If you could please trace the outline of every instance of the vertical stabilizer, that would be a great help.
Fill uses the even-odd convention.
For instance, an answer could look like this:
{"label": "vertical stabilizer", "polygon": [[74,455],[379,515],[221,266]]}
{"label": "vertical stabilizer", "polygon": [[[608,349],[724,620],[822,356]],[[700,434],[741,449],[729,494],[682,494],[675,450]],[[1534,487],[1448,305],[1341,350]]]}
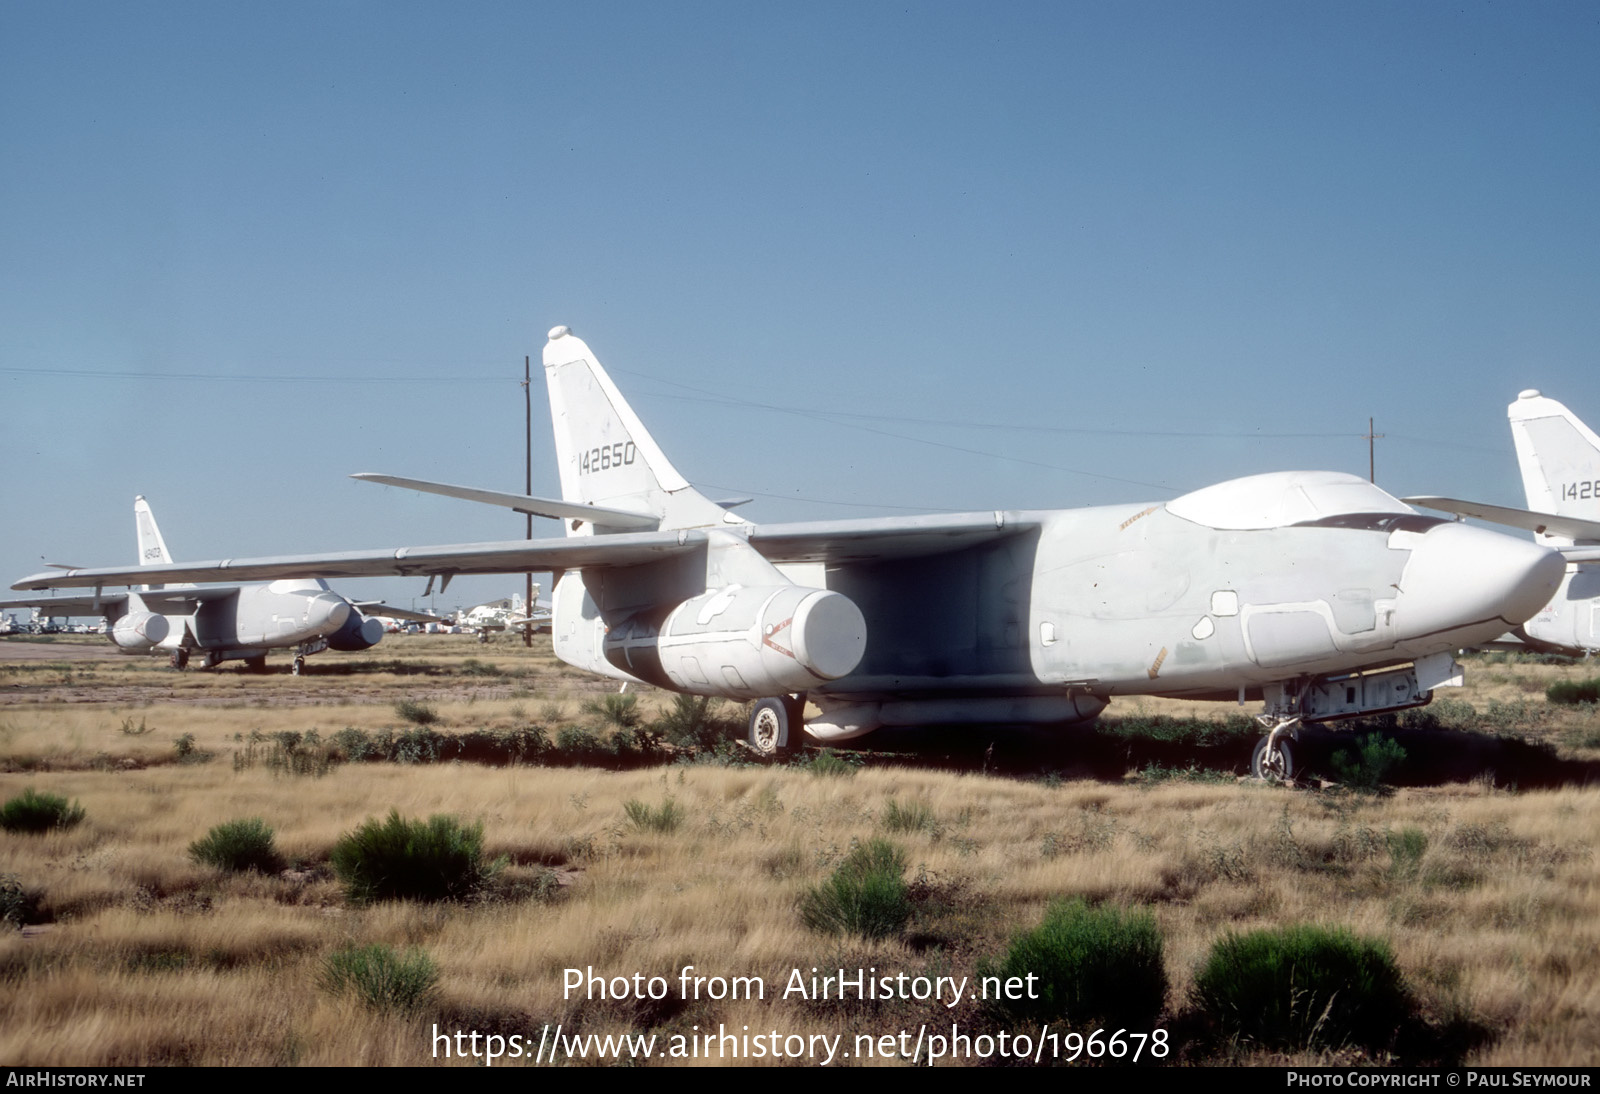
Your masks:
{"label": "vertical stabilizer", "polygon": [[[665,529],[701,527],[740,522],[688,484],[666,457],[588,347],[565,326],[552,329],[542,356],[548,387],[563,501],[648,512],[659,517]],[[592,534],[594,523],[585,522],[575,530],[568,521],[568,534]]]}
{"label": "vertical stabilizer", "polygon": [[[1524,485],[1528,510],[1600,521],[1600,438],[1561,403],[1542,396],[1537,390],[1523,391],[1507,410]],[[1542,534],[1537,537],[1540,543],[1553,546],[1572,545],[1572,538]]]}
{"label": "vertical stabilizer", "polygon": [[[174,562],[167,548],[148,502],[141,494],[136,497],[134,509],[135,513],[138,559],[140,566],[167,564]],[[147,585],[141,587],[146,591],[153,591],[168,587],[161,585]],[[171,586],[175,588],[193,587],[186,584]]]}

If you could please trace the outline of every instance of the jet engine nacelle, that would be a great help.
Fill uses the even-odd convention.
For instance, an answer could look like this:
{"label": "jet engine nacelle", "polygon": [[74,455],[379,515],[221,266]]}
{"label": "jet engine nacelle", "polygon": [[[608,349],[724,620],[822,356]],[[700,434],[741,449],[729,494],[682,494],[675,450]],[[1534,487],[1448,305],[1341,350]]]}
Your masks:
{"label": "jet engine nacelle", "polygon": [[119,648],[136,651],[152,649],[165,640],[170,632],[169,620],[165,616],[145,611],[136,611],[124,615],[115,621],[111,633],[112,640]]}
{"label": "jet engine nacelle", "polygon": [[363,616],[357,611],[352,609],[348,618],[343,625],[326,639],[329,648],[344,652],[352,652],[370,648],[380,642],[384,634],[383,624],[376,618]]}
{"label": "jet engine nacelle", "polygon": [[609,631],[602,642],[605,658],[612,666],[647,680],[657,678],[678,691],[738,699],[751,699],[805,691],[852,672],[865,652],[866,622],[854,602],[839,593],[793,585],[749,587],[732,584],[691,598],[674,608],[656,630],[638,616]]}

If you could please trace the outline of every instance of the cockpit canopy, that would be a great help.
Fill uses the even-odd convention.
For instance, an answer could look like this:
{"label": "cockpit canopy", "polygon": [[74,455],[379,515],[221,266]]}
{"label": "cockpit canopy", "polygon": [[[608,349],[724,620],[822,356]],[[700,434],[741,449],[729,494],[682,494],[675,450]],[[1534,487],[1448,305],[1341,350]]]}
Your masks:
{"label": "cockpit canopy", "polygon": [[1367,481],[1346,473],[1319,471],[1271,473],[1235,479],[1197,490],[1167,503],[1167,512],[1194,523],[1221,530],[1267,529],[1299,525],[1390,530],[1396,526],[1418,531],[1443,521],[1424,516]]}

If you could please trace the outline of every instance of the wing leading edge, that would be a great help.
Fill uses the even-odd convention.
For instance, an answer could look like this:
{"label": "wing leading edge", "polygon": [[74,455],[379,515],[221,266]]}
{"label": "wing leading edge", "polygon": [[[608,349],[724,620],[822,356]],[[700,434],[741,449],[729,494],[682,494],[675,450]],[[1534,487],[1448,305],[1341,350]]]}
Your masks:
{"label": "wing leading edge", "polygon": [[[327,554],[233,559],[120,568],[71,569],[30,575],[11,586],[19,590],[133,585],[164,581],[267,581],[292,578],[476,575],[546,570],[636,566],[707,547],[708,533],[697,528],[673,531],[452,545],[393,548]],[[745,527],[749,544],[770,561],[836,563],[901,559],[950,552],[1018,535],[1038,527],[1038,520],[1015,513],[994,511],[981,513]]]}

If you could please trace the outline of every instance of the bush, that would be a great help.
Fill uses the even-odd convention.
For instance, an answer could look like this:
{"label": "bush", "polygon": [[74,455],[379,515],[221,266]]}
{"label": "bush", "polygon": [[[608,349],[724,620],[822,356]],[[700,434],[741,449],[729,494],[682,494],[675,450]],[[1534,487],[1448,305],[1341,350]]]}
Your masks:
{"label": "bush", "polygon": [[825,777],[852,777],[858,770],[857,766],[839,757],[830,750],[822,750],[808,764],[802,765],[811,775]]}
{"label": "bush", "polygon": [[1125,913],[1113,907],[1091,908],[1081,899],[1053,903],[1040,927],[1015,937],[1002,963],[980,968],[980,976],[1000,976],[1003,980],[1037,974],[1036,999],[1002,1000],[999,1006],[1013,1019],[1036,1021],[1065,1021],[1082,1030],[1094,1024],[1109,1029],[1151,1029],[1164,1006],[1167,985],[1161,936],[1152,916],[1147,912]]}
{"label": "bush", "polygon": [[900,933],[913,912],[905,879],[906,860],[902,850],[883,840],[875,840],[865,845],[856,845],[826,883],[808,890],[801,898],[800,913],[805,926],[820,932],[854,934],[869,938],[884,938]]}
{"label": "bush", "polygon": [[897,799],[890,798],[886,803],[881,818],[885,829],[896,832],[935,831],[937,825],[933,812],[927,804],[918,800],[913,800],[904,805],[900,804]]}
{"label": "bush", "polygon": [[281,869],[282,861],[275,848],[273,830],[261,818],[246,818],[223,823],[212,828],[204,838],[189,845],[189,853],[194,862],[236,872],[254,870],[264,873],[274,873]]}
{"label": "bush", "polygon": [[375,944],[362,947],[351,946],[333,953],[324,959],[320,980],[321,987],[332,994],[353,994],[370,1008],[381,1013],[407,1012],[419,1009],[431,996],[438,979],[437,965],[422,951],[414,947],[402,955],[389,946]]}
{"label": "bush", "polygon": [[36,792],[31,786],[20,795],[7,801],[0,809],[0,827],[7,831],[38,833],[54,829],[68,829],[80,823],[85,817],[85,811],[76,800],[69,804],[66,798],[56,794]]}
{"label": "bush", "polygon": [[728,738],[727,725],[716,715],[717,701],[709,697],[684,694],[676,694],[672,707],[662,712],[651,724],[652,730],[674,745],[711,750]]}
{"label": "bush", "polygon": [[1389,947],[1381,941],[1358,938],[1349,932],[1306,925],[1227,936],[1214,945],[1196,980],[1197,1005],[1230,1034],[1253,1040],[1267,1046],[1299,1049],[1314,1046],[1336,1048],[1351,1044],[1377,1049],[1389,1043],[1411,1006]]}
{"label": "bush", "polygon": [[350,899],[359,903],[393,899],[454,900],[468,896],[492,875],[493,869],[483,861],[481,824],[464,826],[452,816],[434,815],[426,821],[402,819],[394,809],[385,821],[371,819],[335,843],[330,860]]}
{"label": "bush", "polygon": [[666,833],[676,830],[684,815],[683,810],[669,795],[660,807],[653,808],[637,800],[629,800],[624,807],[627,818],[634,827],[640,830]]}
{"label": "bush", "polygon": [[420,726],[428,726],[439,722],[439,716],[436,710],[425,703],[408,700],[399,700],[395,705],[396,714],[404,721]]}
{"label": "bush", "polygon": [[1331,762],[1339,781],[1354,789],[1376,791],[1392,769],[1404,761],[1406,757],[1405,749],[1397,743],[1379,734],[1369,734],[1360,740],[1357,754],[1343,749],[1334,754]]}
{"label": "bush", "polygon": [[630,729],[641,724],[642,716],[638,708],[638,696],[633,694],[608,694],[597,700],[588,701],[583,704],[584,712],[594,717],[604,726],[610,726],[616,729]]}
{"label": "bush", "polygon": [[1600,677],[1579,681],[1560,681],[1553,683],[1547,688],[1546,697],[1549,702],[1561,704],[1595,703],[1600,701]]}

